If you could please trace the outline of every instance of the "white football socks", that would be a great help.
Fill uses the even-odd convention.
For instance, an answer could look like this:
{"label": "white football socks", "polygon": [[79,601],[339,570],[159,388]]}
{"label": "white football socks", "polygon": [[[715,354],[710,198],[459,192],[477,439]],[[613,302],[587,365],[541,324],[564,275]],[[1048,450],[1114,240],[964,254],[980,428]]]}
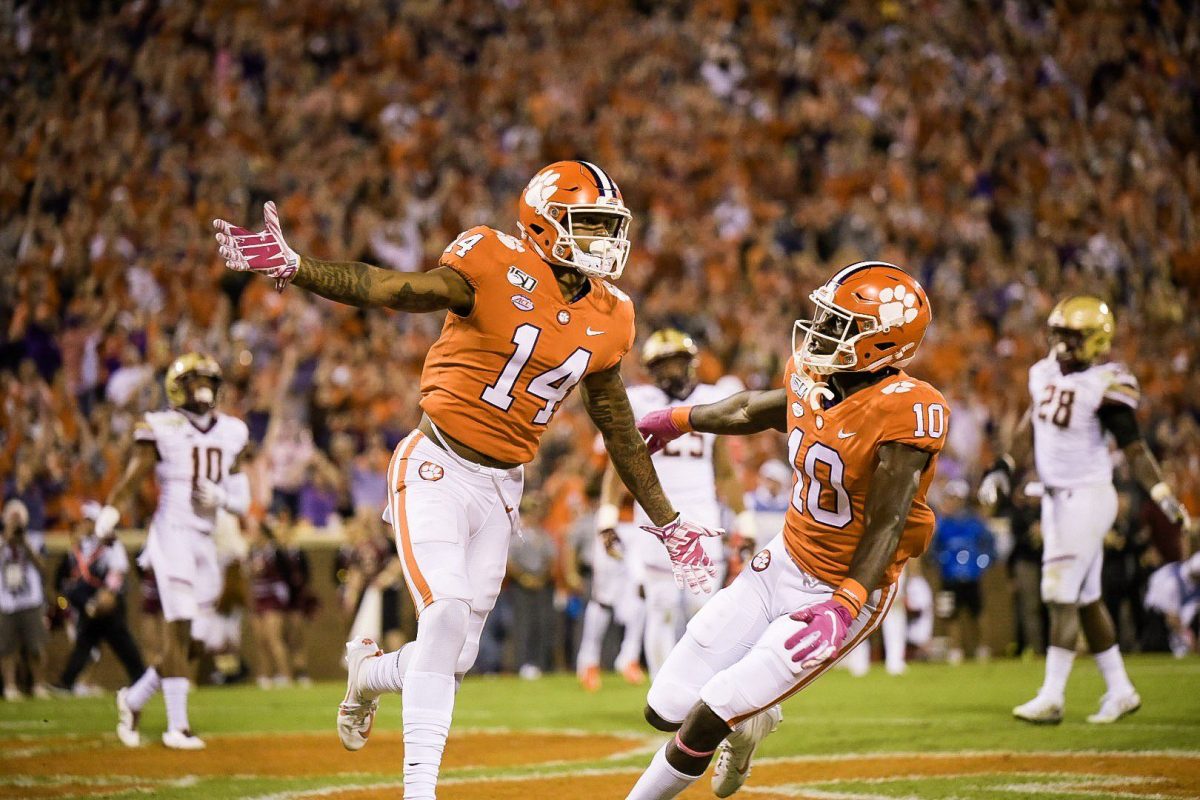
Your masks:
{"label": "white football socks", "polygon": [[1050,645],[1047,649],[1044,683],[1039,693],[1043,697],[1054,700],[1060,704],[1064,702],[1065,688],[1072,668],[1075,655],[1075,651]]}
{"label": "white football socks", "polygon": [[456,686],[455,676],[428,672],[410,671],[404,678],[403,699],[404,776],[404,800],[433,800],[442,757],[451,722]]}
{"label": "white football socks", "polygon": [[1132,693],[1134,689],[1126,671],[1118,644],[1113,646],[1101,652],[1094,654],[1095,661],[1105,681],[1107,692],[1113,695],[1123,695]]}
{"label": "white football socks", "polygon": [[626,800],[668,800],[677,796],[698,780],[699,776],[689,776],[680,772],[670,765],[666,758],[666,743],[654,755],[650,764],[627,796]]}
{"label": "white football socks", "polygon": [[359,675],[359,690],[370,698],[387,692],[402,693],[404,685],[404,678],[415,651],[414,642],[409,642],[396,651],[390,652],[378,657],[368,658],[363,662]]}
{"label": "white football socks", "polygon": [[160,688],[161,679],[154,666],[147,669],[126,691],[126,703],[131,710],[136,712],[141,710],[149,700]]}
{"label": "white football socks", "polygon": [[162,678],[162,687],[166,709],[168,729],[174,731],[190,731],[190,726],[188,718],[187,699],[189,688],[189,679],[181,677]]}

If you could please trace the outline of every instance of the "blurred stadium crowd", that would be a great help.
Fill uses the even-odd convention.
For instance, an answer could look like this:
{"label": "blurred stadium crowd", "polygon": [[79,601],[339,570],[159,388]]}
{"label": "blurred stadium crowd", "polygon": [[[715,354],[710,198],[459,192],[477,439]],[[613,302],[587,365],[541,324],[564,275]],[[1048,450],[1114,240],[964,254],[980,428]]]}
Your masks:
{"label": "blurred stadium crowd", "polygon": [[[302,252],[413,270],[428,267],[458,231],[481,222],[513,232],[517,194],[534,170],[550,160],[587,156],[618,179],[634,217],[634,251],[620,286],[635,298],[642,335],[666,323],[690,332],[704,346],[703,378],[732,374],[753,388],[778,381],[793,319],[808,312],[807,293],[837,267],[869,255],[904,265],[922,280],[934,302],[935,326],[913,371],[943,388],[955,411],[942,476],[973,483],[1026,402],[1025,370],[1043,352],[1042,323],[1055,298],[1082,290],[1113,300],[1119,323],[1114,356],[1131,364],[1146,394],[1139,416],[1169,479],[1194,514],[1200,507],[1200,320],[1191,299],[1200,287],[1200,20],[1184,3],[734,2],[353,2],[343,9],[315,2],[142,2],[4,3],[0,71],[0,469],[5,495],[25,501],[31,531],[64,529],[117,478],[135,417],[162,404],[161,376],[174,353],[197,349],[217,356],[226,371],[223,408],[246,419],[260,450],[251,472],[258,509],[313,528],[356,526],[353,537],[376,536],[389,448],[417,423],[417,376],[441,319],[351,309],[224,270],[211,239],[211,218],[259,219],[263,200],[276,199],[291,242]],[[526,482],[537,490],[536,519],[557,550],[544,578],[564,592],[575,591],[564,548],[596,468],[590,425],[576,404],[560,413]],[[737,444],[749,491],[782,442],[766,434]],[[1178,559],[1178,539],[1147,509],[1153,547],[1137,558]],[[627,381],[643,377],[631,357]],[[148,493],[134,522],[152,510]]]}

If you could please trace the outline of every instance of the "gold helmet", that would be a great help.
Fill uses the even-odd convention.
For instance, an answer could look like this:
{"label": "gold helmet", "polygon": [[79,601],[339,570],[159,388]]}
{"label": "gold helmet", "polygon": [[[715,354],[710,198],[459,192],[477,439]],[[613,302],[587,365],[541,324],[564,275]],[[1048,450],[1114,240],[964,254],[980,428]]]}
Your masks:
{"label": "gold helmet", "polygon": [[1083,295],[1078,295],[1062,299],[1050,313],[1047,323],[1049,328],[1052,351],[1060,361],[1072,361],[1082,364],[1091,364],[1110,352],[1115,326],[1114,316],[1107,303],[1095,297]]}
{"label": "gold helmet", "polygon": [[[169,405],[173,408],[181,408],[187,405],[191,399],[186,383],[188,378],[192,376],[209,377],[219,384],[222,380],[221,368],[215,359],[205,354],[190,352],[177,357],[168,368],[164,381],[164,388]],[[215,405],[215,396],[200,402],[207,407],[203,411],[210,409]]]}
{"label": "gold helmet", "polygon": [[698,349],[691,337],[678,329],[670,328],[663,328],[652,333],[643,346],[641,353],[642,365],[649,365],[664,358],[685,354],[693,358],[698,355]]}

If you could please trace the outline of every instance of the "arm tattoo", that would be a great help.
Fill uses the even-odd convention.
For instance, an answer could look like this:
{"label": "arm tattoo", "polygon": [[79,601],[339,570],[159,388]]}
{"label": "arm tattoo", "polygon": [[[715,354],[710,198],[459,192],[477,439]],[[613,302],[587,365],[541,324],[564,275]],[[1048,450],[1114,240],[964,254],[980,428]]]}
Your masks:
{"label": "arm tattoo", "polygon": [[453,307],[455,303],[445,277],[434,273],[400,273],[382,269],[359,262],[338,262],[302,257],[301,266],[293,280],[296,284],[326,298],[354,306],[384,306],[407,312],[427,312]]}
{"label": "arm tattoo", "polygon": [[410,282],[405,282],[392,296],[386,304],[393,308],[413,312],[426,312],[448,308],[447,298],[442,294],[432,289],[425,291],[418,290]]}
{"label": "arm tattoo", "polygon": [[620,477],[655,525],[665,524],[676,516],[675,510],[663,491],[644,441],[636,429],[634,416],[617,367],[587,377],[583,382],[583,398],[591,419],[603,436],[612,463]]}
{"label": "arm tattoo", "polygon": [[372,291],[375,280],[372,272],[384,272],[361,262],[337,262],[314,259],[306,256],[301,258],[300,267],[295,276],[294,283],[323,297],[343,303],[358,306],[375,305],[372,301]]}

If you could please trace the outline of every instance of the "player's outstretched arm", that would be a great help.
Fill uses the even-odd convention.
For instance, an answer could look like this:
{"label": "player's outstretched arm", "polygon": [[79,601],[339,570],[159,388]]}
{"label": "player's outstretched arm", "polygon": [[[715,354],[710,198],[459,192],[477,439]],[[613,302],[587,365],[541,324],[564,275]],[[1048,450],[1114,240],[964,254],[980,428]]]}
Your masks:
{"label": "player's outstretched arm", "polygon": [[110,492],[104,506],[97,514],[94,528],[96,535],[105,540],[111,539],[120,518],[120,507],[124,504],[131,492],[140,486],[159,458],[154,442],[136,441],[133,446],[133,452],[125,471]]}
{"label": "player's outstretched arm", "polygon": [[787,398],[785,389],[764,391],[744,391],[712,404],[693,406],[680,406],[652,411],[637,422],[638,431],[644,436],[651,454],[658,452],[669,442],[690,431],[732,435],[747,435],[771,429],[786,432],[786,414]]}
{"label": "player's outstretched arm", "polygon": [[283,236],[277,210],[273,201],[264,205],[265,230],[256,233],[219,219],[213,221],[220,254],[231,270],[257,272],[275,279],[277,288],[282,290],[290,281],[328,299],[360,307],[377,306],[412,312],[422,312],[449,309],[461,315],[470,312],[474,301],[473,290],[462,276],[447,268],[438,268],[425,273],[399,273],[358,262],[319,260],[300,255],[289,246]]}
{"label": "player's outstretched arm", "polygon": [[635,421],[618,366],[588,375],[581,381],[583,401],[592,420],[602,435],[613,466],[624,483],[655,525],[666,525],[677,515],[675,510],[663,491],[645,443],[635,425]]}
{"label": "player's outstretched arm", "polygon": [[425,312],[448,309],[463,316],[470,312],[474,298],[473,290],[460,274],[446,267],[439,267],[424,273],[399,273],[358,262],[327,261],[301,256],[294,280],[295,284],[326,298],[350,305],[365,307],[375,306],[410,312]]}
{"label": "player's outstretched arm", "polygon": [[689,418],[692,430],[717,434],[736,435],[747,435],[769,430],[787,432],[787,392],[782,388],[762,391],[744,391],[714,403],[692,407]]}

